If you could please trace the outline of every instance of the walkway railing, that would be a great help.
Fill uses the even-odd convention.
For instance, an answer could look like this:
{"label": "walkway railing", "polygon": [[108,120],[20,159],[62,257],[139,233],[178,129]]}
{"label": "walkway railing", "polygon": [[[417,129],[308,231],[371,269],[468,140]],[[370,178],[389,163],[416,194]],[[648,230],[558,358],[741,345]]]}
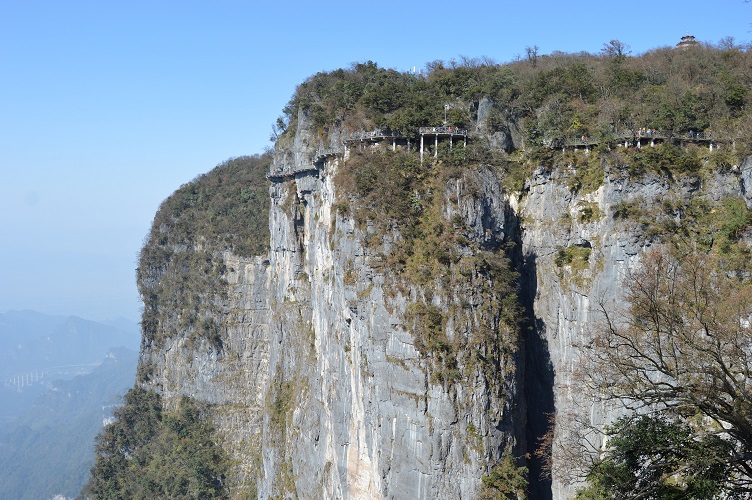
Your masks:
{"label": "walkway railing", "polygon": [[399,138],[406,137],[399,131],[394,131],[390,129],[382,129],[381,128],[368,131],[359,131],[351,133],[348,140],[370,140],[384,138]]}
{"label": "walkway railing", "polygon": [[[676,141],[701,142],[708,142],[712,144],[725,141],[711,131],[695,132],[676,132],[664,130],[646,129],[640,129],[638,130],[626,130],[614,135],[611,140],[621,144],[633,143],[644,144],[649,140],[651,144],[654,142]],[[604,138],[598,137],[580,136],[582,137],[571,137],[560,139],[554,139],[551,143],[551,147],[558,148],[564,147],[585,148],[597,145],[604,141]]]}
{"label": "walkway railing", "polygon": [[[358,141],[365,142],[376,142],[387,139],[392,139],[392,147],[396,148],[397,140],[407,140],[408,151],[410,146],[410,138],[399,131],[383,128],[378,128],[368,131],[357,131],[350,134],[344,142],[345,150],[339,147],[321,148],[315,152],[310,165],[296,168],[283,170],[279,169],[270,171],[266,176],[271,180],[282,180],[294,177],[298,174],[317,171],[321,163],[328,158],[342,155],[346,150],[346,144]],[[423,135],[435,136],[436,147],[440,135],[449,137],[451,149],[452,137],[460,137],[464,139],[463,144],[466,145],[468,134],[467,129],[451,126],[440,126],[436,127],[418,127],[418,132],[421,136],[420,155],[423,160]],[[434,148],[434,157],[437,153],[437,147]]]}
{"label": "walkway railing", "polygon": [[418,130],[420,135],[428,134],[449,135],[453,135],[466,137],[468,134],[467,130],[458,127],[448,126],[442,126],[438,127],[420,127]]}

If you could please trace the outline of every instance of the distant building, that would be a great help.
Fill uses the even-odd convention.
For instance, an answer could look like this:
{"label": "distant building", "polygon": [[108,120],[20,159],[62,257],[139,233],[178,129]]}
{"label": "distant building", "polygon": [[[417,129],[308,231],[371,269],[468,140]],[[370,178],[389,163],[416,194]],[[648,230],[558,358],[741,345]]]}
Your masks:
{"label": "distant building", "polygon": [[694,36],[690,35],[686,35],[682,37],[680,42],[676,44],[676,49],[685,49],[699,45],[699,42],[696,41]]}

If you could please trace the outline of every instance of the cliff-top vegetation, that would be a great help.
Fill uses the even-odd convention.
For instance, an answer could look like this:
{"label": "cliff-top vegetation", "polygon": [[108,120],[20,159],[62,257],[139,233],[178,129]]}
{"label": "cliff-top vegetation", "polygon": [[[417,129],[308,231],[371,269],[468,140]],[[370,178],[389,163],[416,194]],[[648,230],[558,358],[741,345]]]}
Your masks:
{"label": "cliff-top vegetation", "polygon": [[[703,162],[713,167],[727,168],[752,149],[752,111],[748,105],[752,86],[751,56],[749,49],[726,38],[717,45],[699,45],[683,50],[666,47],[631,57],[627,46],[615,40],[605,44],[601,53],[558,53],[539,55],[536,49],[529,49],[526,58],[500,65],[489,59],[462,59],[458,61],[428,63],[424,73],[414,74],[381,68],[371,61],[353,64],[350,68],[318,73],[299,85],[273,130],[284,143],[296,129],[299,110],[303,110],[314,124],[322,142],[327,141],[327,133],[337,126],[351,132],[381,127],[417,137],[417,127],[447,124],[460,127],[478,126],[486,136],[501,132],[511,139],[502,145],[506,152],[526,152],[514,158],[557,163],[556,146],[583,139],[600,145],[602,152],[617,144],[625,133],[657,132],[677,137],[714,137],[724,152],[709,158],[706,151],[679,151],[665,146],[650,152],[629,151],[616,162],[629,166],[632,176],[653,169],[694,174]],[[578,171],[589,165],[574,164]],[[522,178],[513,185],[520,187]]]}
{"label": "cliff-top vegetation", "polygon": [[466,59],[448,62],[437,61],[427,64],[424,76],[380,68],[373,62],[355,64],[348,68],[314,75],[299,86],[278,122],[281,131],[294,125],[297,109],[306,109],[316,125],[323,128],[340,123],[354,130],[376,126],[411,132],[419,126],[436,125],[444,121],[444,104],[449,104],[448,123],[460,126],[471,126],[481,98],[489,98],[495,105],[489,120],[491,130],[504,128],[506,116],[521,120],[528,139],[537,142],[569,137],[608,137],[623,131],[645,128],[683,133],[712,130],[718,137],[735,138],[749,146],[750,111],[747,107],[752,77],[748,47],[734,44],[732,39],[726,39],[716,46],[700,45],[689,49],[659,48],[637,56],[630,56],[622,42],[612,41],[598,54],[587,53],[538,55],[536,51],[529,51],[527,58],[506,64],[497,64],[487,59]]}

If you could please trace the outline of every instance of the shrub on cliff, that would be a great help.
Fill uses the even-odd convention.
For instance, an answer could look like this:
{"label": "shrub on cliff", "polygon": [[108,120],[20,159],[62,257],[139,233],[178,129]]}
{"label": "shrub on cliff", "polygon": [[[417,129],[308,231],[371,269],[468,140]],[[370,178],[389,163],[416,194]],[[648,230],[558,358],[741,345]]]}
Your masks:
{"label": "shrub on cliff", "polygon": [[268,226],[268,212],[269,208],[268,183],[265,177],[271,158],[266,155],[235,157],[222,163],[209,172],[182,186],[163,202],[155,217],[147,242],[147,246],[185,246],[191,248],[203,244],[213,251],[230,250],[238,255],[247,256],[260,255],[267,250],[269,237]]}

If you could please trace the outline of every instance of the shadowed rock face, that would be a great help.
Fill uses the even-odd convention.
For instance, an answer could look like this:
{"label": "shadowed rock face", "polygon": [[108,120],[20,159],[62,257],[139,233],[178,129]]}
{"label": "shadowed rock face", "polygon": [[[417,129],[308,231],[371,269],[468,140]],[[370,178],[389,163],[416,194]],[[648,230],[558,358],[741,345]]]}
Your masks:
{"label": "shadowed rock face", "polygon": [[[476,291],[483,278],[477,269],[423,286],[401,282],[400,287],[381,259],[400,237],[397,230],[381,234],[375,245],[368,224],[360,225],[334,208],[339,200],[334,178],[342,159],[329,159],[317,170],[308,167],[317,146],[302,114],[293,141],[275,152],[272,171],[300,171],[270,185],[269,254],[243,258],[226,251],[213,253],[224,266],[216,286],[222,293],[195,292],[203,305],[197,316],[217,326],[221,341],[191,334],[179,310],[163,312],[160,328],[167,333],[162,343],[143,343],[141,385],[160,392],[169,403],[184,394],[214,404],[214,419],[222,441],[235,460],[231,480],[233,493],[270,497],[296,494],[302,498],[475,498],[484,476],[509,445],[517,457],[534,448],[546,428],[548,413],[560,415],[583,410],[584,400],[575,377],[587,328],[593,323],[595,303],[618,304],[622,274],[639,263],[641,253],[652,243],[637,223],[613,217],[617,203],[657,199],[678,188],[655,176],[636,182],[609,176],[600,188],[588,194],[572,194],[563,175],[540,169],[532,175],[522,200],[503,193],[496,173],[482,167],[468,171],[446,187],[445,219],[461,220],[467,236],[483,250],[505,254],[521,274],[520,302],[533,314],[523,342],[515,339],[491,372],[459,353],[455,381],[438,380],[432,359],[420,351],[409,317],[410,305],[420,301],[440,310],[448,339],[466,338],[470,346],[484,324],[502,331],[497,302],[484,300]],[[568,498],[575,487],[561,482],[558,475],[567,465],[554,461],[554,484],[538,479],[539,465],[530,461],[534,498]],[[743,195],[750,169],[748,164],[737,174],[722,175],[701,191],[703,196]],[[597,426],[616,416],[610,409],[584,407]],[[696,196],[697,186],[681,186],[679,196]],[[565,437],[566,429],[557,426],[554,450]],[[212,252],[211,242],[204,242],[202,250]],[[570,248],[569,261],[559,257]]]}

